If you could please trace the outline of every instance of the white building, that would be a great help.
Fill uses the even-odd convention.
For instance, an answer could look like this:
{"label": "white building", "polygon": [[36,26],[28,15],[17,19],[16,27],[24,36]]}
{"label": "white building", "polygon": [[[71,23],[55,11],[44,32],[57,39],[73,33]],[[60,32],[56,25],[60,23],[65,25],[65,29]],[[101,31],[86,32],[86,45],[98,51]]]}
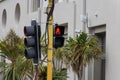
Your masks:
{"label": "white building", "polygon": [[[119,9],[120,5],[120,1],[118,0],[62,0],[58,1],[56,0],[56,2],[54,12],[54,23],[57,23],[61,25],[65,25],[66,29],[66,33],[68,33],[68,36],[72,36],[73,37],[81,31],[83,31],[83,30],[90,34],[90,35],[93,34],[99,37],[102,43],[101,45],[105,54],[103,57],[100,61],[91,63],[90,65],[86,67],[85,72],[84,79],[82,80],[120,80],[120,61],[119,63],[120,57],[119,59],[120,53],[120,46],[119,48],[120,40],[119,34],[120,34],[119,28],[120,29],[119,24],[120,26],[119,18],[120,20],[120,11]],[[46,13],[46,7],[47,1],[42,0],[6,0],[0,3],[0,39],[1,39],[6,35],[10,28],[13,28],[16,32],[18,34],[21,36],[23,36],[23,27],[26,25],[30,25],[30,23],[32,19],[36,19],[39,24],[41,24],[42,29],[43,33],[45,30],[46,20],[46,16],[45,11]],[[66,80],[77,80],[76,76],[73,72],[68,70],[68,75],[70,77]]]}

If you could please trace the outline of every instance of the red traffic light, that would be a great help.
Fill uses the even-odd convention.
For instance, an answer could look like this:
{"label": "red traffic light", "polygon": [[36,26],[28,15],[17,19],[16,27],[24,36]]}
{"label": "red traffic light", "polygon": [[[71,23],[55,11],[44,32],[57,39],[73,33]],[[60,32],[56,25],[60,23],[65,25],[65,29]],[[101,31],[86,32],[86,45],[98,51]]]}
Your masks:
{"label": "red traffic light", "polygon": [[64,44],[64,38],[65,40],[64,35],[64,31],[65,27],[63,26],[56,25],[54,31],[54,43],[53,47],[56,48],[62,47]]}
{"label": "red traffic light", "polygon": [[55,36],[60,36],[64,35],[64,26],[56,26],[55,29]]}
{"label": "red traffic light", "polygon": [[61,34],[61,30],[60,27],[57,27],[55,31],[56,36],[57,35],[60,35]]}

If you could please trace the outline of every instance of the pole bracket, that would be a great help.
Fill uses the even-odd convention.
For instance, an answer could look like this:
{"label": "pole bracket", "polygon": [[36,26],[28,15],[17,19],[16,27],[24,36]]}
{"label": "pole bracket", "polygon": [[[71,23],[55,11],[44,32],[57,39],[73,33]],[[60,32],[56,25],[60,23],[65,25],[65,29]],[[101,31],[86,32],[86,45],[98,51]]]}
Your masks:
{"label": "pole bracket", "polygon": [[47,60],[47,62],[52,62],[52,60]]}

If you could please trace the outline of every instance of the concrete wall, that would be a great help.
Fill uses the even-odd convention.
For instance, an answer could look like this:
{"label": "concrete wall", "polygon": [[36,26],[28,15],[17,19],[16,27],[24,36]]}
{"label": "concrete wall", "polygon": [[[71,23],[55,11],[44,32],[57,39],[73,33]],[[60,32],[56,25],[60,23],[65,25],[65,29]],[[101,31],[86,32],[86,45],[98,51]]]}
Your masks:
{"label": "concrete wall", "polygon": [[120,23],[119,21],[120,17],[119,13],[120,15],[120,8],[119,10],[120,6],[120,1],[118,0],[113,1],[115,0],[106,0],[106,3],[107,7],[106,5],[107,19],[107,24],[106,31],[107,29],[106,40],[106,80],[120,80],[120,61],[119,63],[120,59],[120,46],[119,48],[120,40],[120,36],[119,38],[120,32]]}
{"label": "concrete wall", "polygon": [[86,11],[88,18],[88,26],[90,27],[94,27],[99,25],[106,24],[106,13],[105,15],[106,11],[106,8],[105,10],[106,5],[104,0],[87,0],[86,3],[86,8],[87,6],[86,10],[88,11]]}

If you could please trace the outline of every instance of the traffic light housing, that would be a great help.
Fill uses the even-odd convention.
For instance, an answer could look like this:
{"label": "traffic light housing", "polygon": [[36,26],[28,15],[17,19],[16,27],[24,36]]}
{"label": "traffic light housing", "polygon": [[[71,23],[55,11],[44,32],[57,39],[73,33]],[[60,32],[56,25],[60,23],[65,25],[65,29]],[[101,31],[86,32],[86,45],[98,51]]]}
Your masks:
{"label": "traffic light housing", "polygon": [[64,44],[64,39],[65,39],[63,35],[64,35],[64,31],[65,27],[63,26],[56,25],[54,29],[54,43],[53,47],[56,48],[62,47]]}
{"label": "traffic light housing", "polygon": [[39,58],[41,58],[41,56],[40,52],[41,54],[40,50],[41,52],[40,43],[41,32],[40,27],[35,20],[32,20],[31,22],[31,26],[24,26],[24,31],[25,39],[24,37],[25,51],[25,57],[28,59],[33,59],[34,64],[35,63],[38,63],[39,62]]}

